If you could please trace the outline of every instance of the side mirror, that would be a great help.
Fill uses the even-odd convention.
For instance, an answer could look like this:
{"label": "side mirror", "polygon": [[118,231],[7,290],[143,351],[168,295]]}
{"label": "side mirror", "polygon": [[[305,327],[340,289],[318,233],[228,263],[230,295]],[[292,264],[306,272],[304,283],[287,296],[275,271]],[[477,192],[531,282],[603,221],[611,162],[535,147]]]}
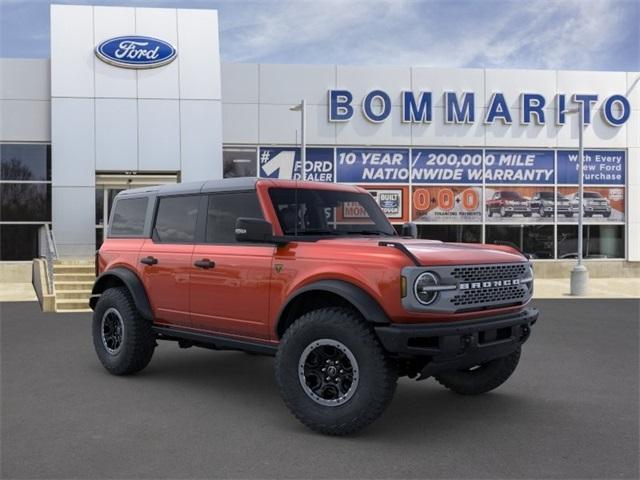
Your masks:
{"label": "side mirror", "polygon": [[409,223],[404,223],[401,228],[401,236],[406,237],[414,238],[414,239],[418,237],[418,231],[417,226],[416,224],[412,222],[407,222]]}
{"label": "side mirror", "polygon": [[236,221],[235,232],[236,241],[240,242],[269,243],[273,241],[273,232],[271,223],[263,219],[239,217]]}

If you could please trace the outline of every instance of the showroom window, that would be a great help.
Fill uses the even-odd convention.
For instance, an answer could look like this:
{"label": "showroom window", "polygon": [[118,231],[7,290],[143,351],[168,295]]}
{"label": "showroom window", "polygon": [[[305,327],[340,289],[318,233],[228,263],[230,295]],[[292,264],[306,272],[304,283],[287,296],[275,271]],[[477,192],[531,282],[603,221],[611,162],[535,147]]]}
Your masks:
{"label": "showroom window", "polygon": [[225,147],[223,150],[223,178],[248,177],[253,177],[257,176],[256,168],[257,160],[257,148],[243,148]]}
{"label": "showroom window", "polygon": [[489,244],[504,245],[512,247],[528,255],[533,259],[553,259],[554,253],[553,225],[487,225],[485,233],[485,242]]}
{"label": "showroom window", "polygon": [[[584,225],[583,238],[583,254],[585,259],[601,259],[624,258],[625,254],[624,225]],[[578,234],[578,228],[574,225],[559,225],[557,235],[558,259],[572,259],[577,258]]]}
{"label": "showroom window", "polygon": [[38,255],[38,231],[43,224],[51,225],[51,146],[42,144],[0,144],[0,260],[30,260]]}
{"label": "showroom window", "polygon": [[482,236],[482,229],[481,225],[439,225],[418,225],[418,238],[425,239],[439,240],[445,242],[468,243],[480,243]]}

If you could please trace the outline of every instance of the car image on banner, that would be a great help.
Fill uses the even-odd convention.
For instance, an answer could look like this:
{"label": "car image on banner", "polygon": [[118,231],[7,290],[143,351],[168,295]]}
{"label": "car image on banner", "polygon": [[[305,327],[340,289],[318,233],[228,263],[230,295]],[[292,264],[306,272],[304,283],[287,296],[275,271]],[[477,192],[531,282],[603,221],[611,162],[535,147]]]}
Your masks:
{"label": "car image on banner", "polygon": [[[585,222],[592,223],[624,222],[625,218],[625,201],[624,188],[620,187],[597,187],[584,185],[584,198],[582,203]],[[559,217],[558,221],[576,222],[579,214],[579,200],[578,187],[559,187],[558,192],[569,199],[575,211],[575,215],[571,218],[565,218]]]}
{"label": "car image on banner", "polygon": [[572,215],[572,210],[568,203],[568,199],[559,194],[554,201],[554,187],[532,186],[523,187],[507,186],[485,187],[485,221],[493,223],[553,223],[556,208],[560,217],[564,218],[563,214]]}

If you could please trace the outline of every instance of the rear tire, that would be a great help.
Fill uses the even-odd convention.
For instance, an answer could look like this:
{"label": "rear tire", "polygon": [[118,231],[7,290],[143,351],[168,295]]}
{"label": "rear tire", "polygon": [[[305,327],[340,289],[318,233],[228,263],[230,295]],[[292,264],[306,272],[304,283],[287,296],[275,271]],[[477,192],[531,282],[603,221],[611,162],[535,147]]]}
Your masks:
{"label": "rear tire", "polygon": [[92,325],[93,344],[99,359],[104,367],[111,373],[115,375],[127,375],[135,373],[145,368],[151,360],[156,344],[150,321],[146,320],[140,315],[128,290],[123,287],[107,289],[100,297],[95,307]]}
{"label": "rear tire", "polygon": [[331,307],[316,310],[303,315],[294,322],[284,335],[278,349],[275,368],[277,381],[283,401],[297,419],[312,430],[329,435],[345,435],[354,433],[368,426],[382,414],[390,402],[395,391],[398,376],[395,364],[385,354],[372,330],[355,311],[345,308]]}
{"label": "rear tire", "polygon": [[507,356],[492,360],[471,370],[459,370],[441,373],[435,376],[436,381],[450,390],[463,395],[476,395],[485,393],[495,389],[504,383],[514,372],[518,364],[522,349],[518,348],[515,352]]}

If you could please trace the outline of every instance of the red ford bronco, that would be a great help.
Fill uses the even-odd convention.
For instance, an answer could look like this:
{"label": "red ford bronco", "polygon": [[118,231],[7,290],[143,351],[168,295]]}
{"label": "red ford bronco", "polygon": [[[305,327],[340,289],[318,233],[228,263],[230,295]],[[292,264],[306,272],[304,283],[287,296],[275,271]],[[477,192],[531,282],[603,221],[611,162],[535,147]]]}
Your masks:
{"label": "red ford bronco", "polygon": [[97,256],[98,275],[91,298],[93,343],[101,363],[115,376],[137,373],[149,363],[159,340],[174,341],[184,348],[194,346],[221,350],[230,349],[275,355],[276,380],[285,403],[300,421],[315,431],[341,436],[360,430],[382,414],[394,394],[398,375],[422,380],[431,377],[449,389],[468,396],[498,388],[513,373],[538,312],[528,306],[533,290],[532,267],[526,258],[511,247],[447,243],[415,239],[415,225],[406,223],[399,237],[371,195],[358,186],[245,178],[181,184],[123,191],[115,198],[107,238]]}

